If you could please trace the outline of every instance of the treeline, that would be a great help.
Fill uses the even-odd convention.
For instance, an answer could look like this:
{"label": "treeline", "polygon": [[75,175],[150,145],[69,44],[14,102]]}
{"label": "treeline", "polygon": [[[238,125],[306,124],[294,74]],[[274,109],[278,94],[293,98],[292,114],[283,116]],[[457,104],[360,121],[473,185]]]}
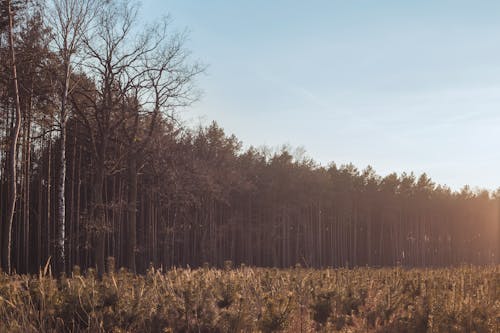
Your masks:
{"label": "treeline", "polygon": [[[236,137],[227,135],[216,123],[195,129],[181,127],[174,112],[192,103],[198,96],[193,82],[204,66],[192,61],[184,46],[184,35],[170,32],[168,24],[162,21],[137,32],[137,10],[132,3],[114,1],[54,0],[44,5],[2,0],[3,8],[12,8],[13,26],[8,25],[9,10],[1,11],[0,134],[0,196],[2,268],[6,271],[35,272],[50,259],[55,271],[67,271],[76,264],[83,268],[94,267],[103,273],[106,257],[114,257],[117,264],[142,273],[151,265],[158,267],[214,265],[221,266],[228,260],[249,265],[287,267],[299,264],[312,267],[341,266],[440,266],[464,263],[483,264],[500,263],[499,194],[486,191],[472,191],[466,186],[459,193],[435,184],[427,175],[393,174],[381,177],[369,167],[363,170],[349,165],[323,167],[286,149],[271,153],[254,148],[244,149]],[[10,220],[13,192],[15,207]]]}

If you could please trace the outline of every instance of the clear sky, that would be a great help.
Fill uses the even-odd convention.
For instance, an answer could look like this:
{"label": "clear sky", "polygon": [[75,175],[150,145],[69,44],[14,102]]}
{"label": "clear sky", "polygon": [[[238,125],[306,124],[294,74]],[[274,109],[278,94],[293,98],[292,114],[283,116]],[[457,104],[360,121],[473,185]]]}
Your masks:
{"label": "clear sky", "polygon": [[435,181],[457,190],[464,184],[490,189],[499,188],[500,181],[500,1],[424,0],[415,1],[357,0],[294,1],[290,0],[143,0],[141,14],[147,20],[169,13],[173,20],[172,27],[189,30],[188,47],[195,57],[209,66],[206,74],[197,81],[204,93],[201,100],[182,116],[194,123],[215,120],[230,134],[234,133],[246,145],[277,147],[282,144],[305,147],[308,155],[324,166],[333,160],[338,164],[352,162],[361,169],[371,164],[380,175],[405,171],[426,172]]}

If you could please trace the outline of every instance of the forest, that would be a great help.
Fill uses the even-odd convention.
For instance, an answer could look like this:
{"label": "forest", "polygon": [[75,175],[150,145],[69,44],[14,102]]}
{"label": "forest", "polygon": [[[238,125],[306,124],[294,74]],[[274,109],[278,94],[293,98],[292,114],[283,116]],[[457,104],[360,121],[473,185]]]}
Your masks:
{"label": "forest", "polygon": [[[222,267],[226,264],[285,268],[296,266],[311,268],[371,266],[438,267],[466,264],[500,264],[500,192],[463,187],[459,192],[437,184],[426,174],[416,175],[411,172],[381,176],[371,167],[359,168],[351,164],[330,164],[324,167],[295,149],[246,148],[236,136],[227,134],[215,121],[206,126],[186,126],[179,114],[201,98],[196,80],[206,69],[185,47],[186,33],[173,31],[168,19],[146,25],[140,23],[137,5],[128,1],[53,0],[48,5],[36,1],[2,0],[0,27],[0,227],[1,268],[4,272],[35,273],[47,265],[55,272],[71,272],[75,266],[104,274],[107,258],[113,257],[117,267],[124,267],[133,272],[144,273],[152,267]],[[331,144],[346,145],[351,138]]]}

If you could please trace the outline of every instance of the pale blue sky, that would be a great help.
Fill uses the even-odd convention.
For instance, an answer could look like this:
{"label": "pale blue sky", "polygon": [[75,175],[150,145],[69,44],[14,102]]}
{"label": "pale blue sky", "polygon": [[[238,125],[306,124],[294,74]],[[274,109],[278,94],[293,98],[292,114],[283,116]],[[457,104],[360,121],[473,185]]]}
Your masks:
{"label": "pale blue sky", "polygon": [[335,1],[235,0],[143,0],[141,13],[146,20],[170,13],[176,29],[188,28],[190,32],[187,44],[194,57],[209,65],[207,73],[197,81],[204,93],[202,99],[182,116],[193,124],[215,120],[229,133],[233,133],[247,145],[275,147],[282,144],[305,147],[308,155],[324,166],[333,160],[338,164],[352,162],[361,169],[371,164],[379,174],[407,171],[426,172],[437,182],[458,189],[464,184],[492,189],[499,187],[500,159],[500,1],[459,0],[437,1],[339,0]]}

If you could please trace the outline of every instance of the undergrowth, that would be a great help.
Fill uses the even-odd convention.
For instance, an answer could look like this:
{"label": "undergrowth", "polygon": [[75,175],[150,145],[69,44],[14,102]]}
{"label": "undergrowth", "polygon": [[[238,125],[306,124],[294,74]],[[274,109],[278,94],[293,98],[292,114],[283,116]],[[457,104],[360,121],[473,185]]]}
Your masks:
{"label": "undergrowth", "polygon": [[439,269],[329,269],[317,270],[301,268],[273,269],[243,267],[238,269],[172,269],[165,272],[152,269],[145,275],[135,275],[123,270],[106,274],[100,280],[91,269],[82,275],[76,267],[71,275],[56,279],[46,270],[35,276],[0,274],[0,332],[225,332],[490,332],[500,332],[500,266],[479,267],[468,266],[459,268]]}

